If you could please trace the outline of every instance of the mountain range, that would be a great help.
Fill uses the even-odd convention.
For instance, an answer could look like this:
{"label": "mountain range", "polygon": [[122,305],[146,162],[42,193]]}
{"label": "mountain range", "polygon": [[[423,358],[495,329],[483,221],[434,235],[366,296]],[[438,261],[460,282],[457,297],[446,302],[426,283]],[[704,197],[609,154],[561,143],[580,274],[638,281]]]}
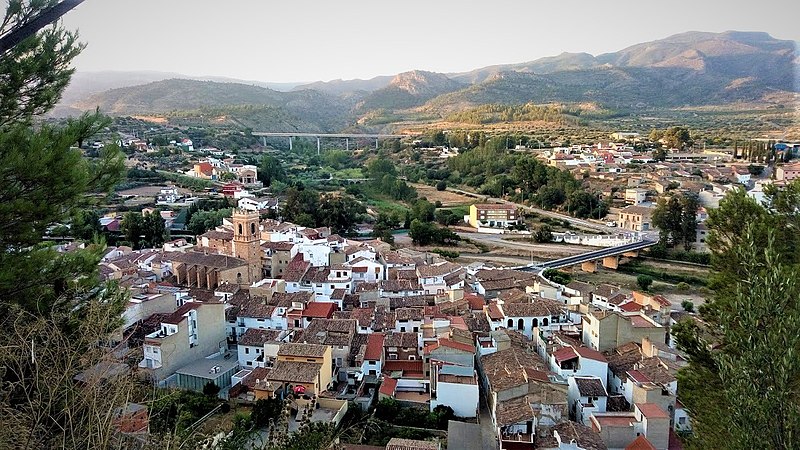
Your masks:
{"label": "mountain range", "polygon": [[194,77],[154,72],[76,74],[54,114],[65,115],[97,107],[112,115],[153,114],[241,105],[264,106],[315,129],[335,131],[359,123],[359,119],[377,112],[385,115],[411,111],[428,115],[443,115],[453,111],[486,104],[557,103],[593,103],[618,110],[728,104],[738,102],[767,102],[778,93],[788,94],[776,97],[793,103],[794,93],[800,92],[800,59],[795,41],[777,40],[766,33],[729,31],[722,33],[688,32],[655,41],[635,45],[616,52],[594,56],[587,53],[567,53],[523,63],[484,67],[469,72],[444,74],[419,70],[364,80],[339,80],[306,84],[278,84],[207,77]]}

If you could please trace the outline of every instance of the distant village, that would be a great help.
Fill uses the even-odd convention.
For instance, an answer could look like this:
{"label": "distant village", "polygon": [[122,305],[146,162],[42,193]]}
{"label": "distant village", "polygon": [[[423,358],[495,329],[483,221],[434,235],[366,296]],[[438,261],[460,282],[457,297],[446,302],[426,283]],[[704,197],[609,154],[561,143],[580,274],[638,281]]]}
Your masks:
{"label": "distant village", "polygon": [[[249,192],[260,188],[256,166],[235,164],[221,152],[199,158],[186,176],[215,180],[228,179],[220,193],[237,201],[237,208],[221,225],[197,237],[196,244],[180,237],[154,249],[108,248],[99,267],[103,280],[115,280],[131,293],[118,339],[127,358],[136,357],[136,370],[159,386],[200,391],[209,383],[219,386],[219,398],[246,403],[268,398],[291,399],[298,416],[313,401],[317,409],[310,420],[339,423],[349,407],[368,411],[383,399],[394,399],[404,407],[432,411],[439,406],[449,407],[460,422],[451,422],[447,448],[480,448],[481,436],[489,430],[499,449],[681,449],[678,434],[690,432],[692,424],[680,400],[677,371],[686,364],[670,333],[671,325],[695,315],[675,309],[663,296],[627,290],[615,285],[573,281],[563,286],[535,272],[496,267],[486,263],[454,264],[433,253],[394,248],[379,239],[352,239],[333,234],[326,228],[308,228],[264,217],[262,213],[279,208],[276,196],[258,197]],[[714,208],[733,185],[743,185],[752,198],[762,202],[766,183],[782,184],[800,177],[800,162],[778,165],[773,174],[755,175],[730,152],[669,152],[661,162],[624,144],[551,148],[537,155],[549,164],[587,175],[615,203],[616,219],[601,224],[634,232],[650,232],[653,207],[658,197],[675,189],[699,195],[697,250],[704,251],[706,208]],[[463,221],[480,231],[502,230],[520,220],[519,208],[506,204],[477,203]],[[393,438],[386,448],[440,448],[436,443]],[[185,200],[176,188],[166,187],[158,194],[158,204],[174,204]],[[121,361],[92,369],[81,378],[130,368]],[[60,247],[66,252],[85,244],[75,243]],[[800,144],[780,149],[798,154]]]}

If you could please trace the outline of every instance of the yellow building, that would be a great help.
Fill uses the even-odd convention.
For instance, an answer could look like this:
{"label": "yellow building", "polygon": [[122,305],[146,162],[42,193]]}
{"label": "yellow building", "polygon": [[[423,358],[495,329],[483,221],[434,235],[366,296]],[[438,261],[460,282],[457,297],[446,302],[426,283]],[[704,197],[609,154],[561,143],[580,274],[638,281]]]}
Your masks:
{"label": "yellow building", "polygon": [[276,361],[267,379],[274,386],[281,385],[281,391],[286,393],[293,392],[298,386],[302,386],[306,395],[317,395],[331,387],[333,376],[332,352],[330,346],[314,344],[287,343],[282,344],[278,352]]}
{"label": "yellow building", "polygon": [[509,204],[474,204],[470,206],[469,224],[473,227],[477,228],[482,227],[505,228],[518,222],[519,218],[519,214],[516,206]]}

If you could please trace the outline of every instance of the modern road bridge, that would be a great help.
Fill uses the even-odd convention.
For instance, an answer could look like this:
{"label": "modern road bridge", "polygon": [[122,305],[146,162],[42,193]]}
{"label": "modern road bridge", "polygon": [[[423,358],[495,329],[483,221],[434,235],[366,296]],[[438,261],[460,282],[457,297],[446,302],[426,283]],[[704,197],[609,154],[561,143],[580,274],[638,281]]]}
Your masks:
{"label": "modern road bridge", "polygon": [[[603,260],[603,265],[607,267],[616,268],[619,255],[632,254],[657,244],[657,241],[646,239],[613,247],[609,247],[551,261],[531,264],[513,268],[518,270],[534,272],[539,272],[548,269],[556,269],[579,264],[587,264],[594,265],[596,260]],[[594,271],[592,267],[590,271]]]}
{"label": "modern road bridge", "polygon": [[345,139],[346,145],[346,149],[349,150],[349,141],[351,138],[356,139],[375,139],[375,148],[378,149],[378,144],[380,139],[387,139],[407,137],[406,135],[386,134],[369,134],[347,133],[315,133],[293,132],[252,132],[253,136],[261,137],[265,147],[267,137],[289,137],[289,149],[292,149],[294,137],[307,137],[316,138],[317,142],[318,155],[321,149],[321,138],[334,138]]}

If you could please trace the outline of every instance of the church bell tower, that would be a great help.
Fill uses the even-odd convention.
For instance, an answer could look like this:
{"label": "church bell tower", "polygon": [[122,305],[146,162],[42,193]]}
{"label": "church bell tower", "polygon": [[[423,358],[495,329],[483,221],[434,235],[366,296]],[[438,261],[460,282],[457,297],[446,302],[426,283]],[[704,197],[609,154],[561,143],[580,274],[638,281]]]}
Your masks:
{"label": "church bell tower", "polygon": [[261,279],[262,270],[259,223],[260,219],[259,213],[255,211],[249,211],[241,209],[237,209],[233,212],[232,223],[233,221],[234,235],[232,245],[232,250],[233,256],[247,261],[250,275],[249,280],[250,284]]}

